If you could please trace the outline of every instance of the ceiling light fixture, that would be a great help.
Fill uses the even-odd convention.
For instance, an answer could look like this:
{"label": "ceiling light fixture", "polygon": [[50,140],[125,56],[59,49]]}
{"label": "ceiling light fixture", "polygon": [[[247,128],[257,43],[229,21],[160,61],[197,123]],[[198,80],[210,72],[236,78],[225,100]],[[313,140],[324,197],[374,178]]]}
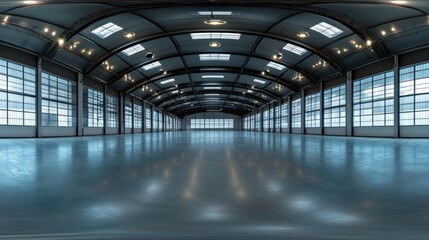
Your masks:
{"label": "ceiling light fixture", "polygon": [[297,35],[297,36],[301,38],[305,38],[309,37],[309,33],[304,31],[300,31],[302,32],[298,32]]}
{"label": "ceiling light fixture", "polygon": [[221,46],[221,43],[217,42],[211,42],[210,41],[209,46],[213,48],[217,48]]}
{"label": "ceiling light fixture", "polygon": [[135,36],[135,33],[133,32],[126,32],[124,35],[125,38],[131,38]]}
{"label": "ceiling light fixture", "polygon": [[214,26],[223,25],[227,23],[225,20],[215,19],[212,19],[204,21],[205,24]]}
{"label": "ceiling light fixture", "polygon": [[38,2],[40,1],[22,1],[23,4],[31,5],[36,4],[40,3]]}
{"label": "ceiling light fixture", "polygon": [[64,39],[58,39],[58,42],[59,46],[63,46],[63,45],[65,41]]}
{"label": "ceiling light fixture", "polygon": [[409,2],[407,1],[390,1],[390,3],[395,4],[406,4]]}
{"label": "ceiling light fixture", "polygon": [[278,54],[274,54],[273,57],[274,60],[278,60],[282,59],[283,55],[282,53],[276,53]]}

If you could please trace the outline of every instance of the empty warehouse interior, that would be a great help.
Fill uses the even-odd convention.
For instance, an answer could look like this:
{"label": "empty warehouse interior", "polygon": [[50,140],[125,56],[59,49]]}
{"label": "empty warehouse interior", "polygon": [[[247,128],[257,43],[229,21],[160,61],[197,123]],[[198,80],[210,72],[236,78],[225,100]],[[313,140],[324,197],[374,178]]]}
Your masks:
{"label": "empty warehouse interior", "polygon": [[331,0],[213,1],[129,0],[91,1],[42,0],[38,1],[0,1],[0,239],[229,239],[429,239],[429,3],[424,0],[399,1],[379,0],[367,1]]}

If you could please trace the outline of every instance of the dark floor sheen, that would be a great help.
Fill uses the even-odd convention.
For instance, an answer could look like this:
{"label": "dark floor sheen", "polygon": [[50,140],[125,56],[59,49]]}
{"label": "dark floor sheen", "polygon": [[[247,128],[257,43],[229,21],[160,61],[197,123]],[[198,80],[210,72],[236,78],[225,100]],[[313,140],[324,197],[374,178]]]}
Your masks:
{"label": "dark floor sheen", "polygon": [[326,137],[245,132],[183,132],[71,138],[31,139],[0,139],[0,239],[250,239],[429,239],[429,140]]}

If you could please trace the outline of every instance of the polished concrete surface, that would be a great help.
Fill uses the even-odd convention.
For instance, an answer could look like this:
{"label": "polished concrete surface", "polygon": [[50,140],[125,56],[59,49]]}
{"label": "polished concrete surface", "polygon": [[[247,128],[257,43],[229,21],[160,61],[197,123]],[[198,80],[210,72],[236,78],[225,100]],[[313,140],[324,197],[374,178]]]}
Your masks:
{"label": "polished concrete surface", "polygon": [[329,137],[246,132],[184,132],[68,138],[30,139],[0,139],[0,239],[251,239],[429,239],[429,139],[388,139]]}

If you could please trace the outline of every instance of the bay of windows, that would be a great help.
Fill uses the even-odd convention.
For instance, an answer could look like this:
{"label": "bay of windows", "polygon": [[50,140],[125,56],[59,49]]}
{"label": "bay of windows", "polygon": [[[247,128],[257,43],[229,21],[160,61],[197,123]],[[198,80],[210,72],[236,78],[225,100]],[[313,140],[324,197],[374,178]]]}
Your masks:
{"label": "bay of windows", "polygon": [[301,126],[301,98],[297,99],[292,101],[292,128],[300,128]]}
{"label": "bay of windows", "polygon": [[320,127],[320,93],[316,93],[316,94],[309,95],[305,97],[305,124],[307,128],[316,127]]}
{"label": "bay of windows", "polygon": [[87,127],[104,127],[104,116],[103,112],[104,108],[104,96],[102,92],[89,88],[85,87],[83,92],[84,106],[84,126]]}
{"label": "bay of windows", "polygon": [[346,127],[346,88],[345,84],[344,84],[328,89],[324,90],[324,127]]}
{"label": "bay of windows", "polygon": [[125,101],[125,109],[124,113],[125,121],[125,128],[132,128],[133,120],[133,106],[132,102],[128,101]]}
{"label": "bay of windows", "polygon": [[118,116],[119,109],[118,98],[117,98],[113,96],[107,95],[107,104],[106,109],[107,117],[107,127],[112,128],[117,128],[118,126],[119,114]]}
{"label": "bay of windows", "polygon": [[143,112],[142,110],[142,106],[137,104],[134,104],[134,128],[142,128],[143,120],[142,121],[143,115],[142,117]]}

